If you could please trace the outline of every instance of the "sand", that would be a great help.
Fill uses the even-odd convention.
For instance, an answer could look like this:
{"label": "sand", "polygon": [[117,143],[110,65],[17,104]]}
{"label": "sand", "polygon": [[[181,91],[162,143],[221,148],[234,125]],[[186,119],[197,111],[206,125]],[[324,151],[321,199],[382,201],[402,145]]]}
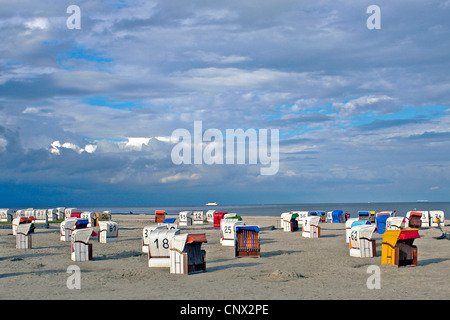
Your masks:
{"label": "sand", "polygon": [[[438,228],[424,228],[419,231],[421,238],[413,242],[418,248],[418,265],[402,267],[381,264],[381,245],[382,235],[376,234],[377,257],[369,258],[350,257],[348,245],[345,241],[345,224],[321,223],[321,238],[315,239],[302,238],[301,232],[284,232],[280,227],[279,217],[243,217],[245,223],[258,225],[261,229],[261,257],[235,258],[233,247],[222,246],[219,241],[219,230],[208,224],[180,227],[182,233],[205,233],[208,241],[202,248],[206,250],[207,272],[185,275],[170,274],[169,268],[148,268],[147,254],[141,252],[143,226],[154,224],[154,216],[144,215],[114,215],[113,220],[119,223],[119,241],[104,244],[93,241],[93,261],[75,262],[70,259],[70,242],[59,241],[59,224],[52,224],[49,229],[38,227],[32,237],[33,245],[32,249],[15,249],[15,236],[11,236],[11,229],[0,229],[0,299],[96,299],[105,300],[109,299],[196,300],[287,300],[310,299],[382,299],[389,300],[418,299],[448,299],[450,295],[448,283],[450,276],[450,239],[439,240],[432,238],[442,235]],[[67,280],[73,273],[67,273],[68,266],[77,265],[81,271],[81,289],[68,289]],[[367,285],[368,278],[372,276],[367,269],[372,265],[380,267],[380,289],[369,289]]]}

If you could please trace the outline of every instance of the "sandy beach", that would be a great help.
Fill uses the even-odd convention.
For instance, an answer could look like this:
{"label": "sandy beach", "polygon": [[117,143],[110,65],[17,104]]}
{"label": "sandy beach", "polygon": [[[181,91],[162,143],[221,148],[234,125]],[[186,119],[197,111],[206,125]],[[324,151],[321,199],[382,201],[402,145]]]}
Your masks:
{"label": "sandy beach", "polygon": [[[219,229],[213,228],[212,223],[180,227],[182,233],[205,233],[208,242],[202,246],[206,253],[207,272],[185,275],[170,274],[169,268],[148,268],[147,255],[141,251],[143,226],[155,224],[153,215],[113,215],[112,219],[119,224],[119,241],[103,244],[93,240],[93,261],[75,262],[70,259],[70,242],[59,241],[59,224],[51,224],[49,229],[38,226],[32,236],[33,247],[29,249],[15,249],[15,239],[10,228],[0,228],[0,299],[96,299],[209,300],[223,299],[240,300],[354,299],[382,299],[386,300],[421,299],[448,299],[450,295],[448,280],[450,276],[450,241],[433,239],[442,234],[438,228],[424,228],[419,231],[421,238],[414,241],[418,249],[418,266],[397,267],[390,265],[381,265],[381,249],[382,235],[376,234],[377,258],[358,258],[349,256],[349,247],[345,240],[345,227],[343,223],[321,223],[321,237],[317,239],[302,238],[301,232],[284,232],[280,227],[279,217],[242,217],[246,225],[258,225],[261,229],[261,256],[257,258],[235,258],[233,247],[222,246],[219,241]],[[78,265],[81,271],[81,289],[69,289],[66,284],[68,277],[67,268],[72,265]],[[380,266],[381,289],[369,289],[366,283],[372,273],[367,273],[370,265]]]}

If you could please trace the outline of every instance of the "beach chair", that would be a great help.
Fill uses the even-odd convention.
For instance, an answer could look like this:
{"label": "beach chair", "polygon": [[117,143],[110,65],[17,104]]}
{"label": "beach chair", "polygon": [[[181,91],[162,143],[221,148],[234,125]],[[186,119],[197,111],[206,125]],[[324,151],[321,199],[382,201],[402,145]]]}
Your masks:
{"label": "beach chair", "polygon": [[77,218],[70,218],[66,219],[60,223],[60,240],[63,241],[71,241],[71,237],[72,233],[75,229]]}
{"label": "beach chair", "polygon": [[100,221],[111,221],[112,219],[111,212],[109,211],[104,211],[102,212],[94,212],[95,217],[94,218],[94,226],[98,226]]}
{"label": "beach chair", "polygon": [[[429,227],[430,227],[430,216],[429,211],[408,211],[406,214],[407,224],[408,225],[409,225],[409,221],[410,215],[414,212],[414,215],[417,216],[420,214],[421,221],[420,226],[420,228]],[[416,224],[417,226],[417,222],[413,224]],[[415,218],[414,218],[412,219],[417,219]]]}
{"label": "beach chair", "polygon": [[204,218],[203,211],[194,210],[193,213],[193,224],[203,224],[204,220]]}
{"label": "beach chair", "polygon": [[220,220],[229,212],[215,212],[214,215],[213,227],[216,228],[220,228]]}
{"label": "beach chair", "polygon": [[351,227],[353,222],[358,221],[360,220],[357,218],[349,218],[345,223],[345,227],[346,233],[345,237],[346,243],[348,243],[350,242],[349,238],[350,238]]}
{"label": "beach chair", "polygon": [[409,211],[406,215],[406,219],[405,217],[407,227],[410,228],[420,229],[422,225],[422,214],[421,212],[417,212]]}
{"label": "beach chair", "polygon": [[214,212],[215,214],[216,210],[208,210],[206,213],[206,218],[208,222],[212,222],[213,224],[214,220]]}
{"label": "beach chair", "polygon": [[219,240],[223,247],[224,246],[234,246],[235,244],[236,232],[236,226],[241,225],[245,225],[245,223],[244,222],[237,219],[222,219],[221,221],[220,234],[220,240]]}
{"label": "beach chair", "polygon": [[65,208],[64,211],[64,219],[70,218],[72,213],[72,212],[76,212],[77,209],[75,208]]}
{"label": "beach chair", "polygon": [[376,232],[380,234],[383,234],[386,230],[386,222],[389,217],[390,217],[391,213],[392,212],[379,212],[377,213],[376,214]]}
{"label": "beach chair", "polygon": [[172,245],[173,238],[180,233],[180,229],[166,229],[158,228],[153,230],[149,233],[148,250],[148,267],[163,267],[170,268],[170,249]]}
{"label": "beach chair", "polygon": [[302,236],[308,238],[319,238],[320,236],[320,228],[319,223],[320,217],[316,216],[309,216],[303,220]]}
{"label": "beach chair", "polygon": [[48,221],[47,213],[47,209],[36,209],[34,210],[33,211],[33,215],[35,218],[35,223],[47,223]]}
{"label": "beach chair", "polygon": [[58,216],[57,209],[47,209],[47,221],[56,221],[58,220]]}
{"label": "beach chair", "polygon": [[81,220],[87,220],[88,222],[87,227],[95,227],[96,225],[96,216],[94,212],[89,212],[85,211],[87,212],[81,212],[79,216]]}
{"label": "beach chair", "polygon": [[413,265],[417,266],[417,247],[413,245],[414,239],[420,238],[418,231],[418,229],[404,229],[402,230],[386,230],[383,235],[381,264],[389,264],[397,266],[402,266]]}
{"label": "beach chair", "polygon": [[102,243],[117,242],[118,240],[118,233],[119,229],[118,227],[118,223],[113,221],[100,221],[99,224],[99,229],[98,242]]}
{"label": "beach chair", "polygon": [[284,219],[283,224],[283,230],[286,232],[293,232],[298,230],[298,221],[299,215],[296,213],[288,213],[283,216]]}
{"label": "beach chair", "polygon": [[371,224],[375,224],[376,222],[376,212],[374,211],[369,211],[369,222],[370,220]]}
{"label": "beach chair", "polygon": [[179,212],[179,226],[191,226],[192,224],[192,211],[183,211]]}
{"label": "beach chair", "polygon": [[0,221],[5,222],[11,222],[13,220],[15,211],[11,209],[0,209]]}
{"label": "beach chair", "polygon": [[91,236],[93,232],[93,228],[85,228],[81,229],[77,229],[72,232],[71,237],[71,261],[88,261],[93,260],[93,252],[92,245],[89,241]]}
{"label": "beach chair", "polygon": [[344,222],[344,218],[343,211],[341,210],[336,210],[332,211],[332,223],[342,223]]}
{"label": "beach chair", "polygon": [[146,226],[143,228],[142,245],[142,252],[147,253],[148,253],[148,248],[150,237],[149,237],[151,232],[156,229],[167,229],[168,225],[164,224],[160,224],[156,225],[152,225]]}
{"label": "beach chair", "polygon": [[235,253],[235,257],[260,257],[260,238],[259,234],[260,230],[258,226],[237,225],[236,228]]}
{"label": "beach chair", "polygon": [[63,207],[58,207],[56,208],[57,212],[57,220],[61,220],[65,219],[65,209],[67,208]]}
{"label": "beach chair", "polygon": [[326,221],[327,223],[331,223],[333,219],[332,215],[332,211],[328,211],[327,214]]}
{"label": "beach chair", "polygon": [[372,240],[372,236],[375,229],[375,225],[367,224],[359,224],[361,225],[356,225],[351,228],[350,235],[349,247],[350,251],[350,256],[355,257],[376,257],[376,244],[375,240]]}
{"label": "beach chair", "polygon": [[[17,235],[17,229],[19,225],[23,224],[34,223],[34,217],[30,217],[21,216],[14,218],[12,222],[12,233],[13,235]],[[33,227],[34,229],[34,224]]]}
{"label": "beach chair", "polygon": [[405,229],[406,227],[406,219],[402,217],[388,217],[386,221],[386,230],[398,230]]}
{"label": "beach chair", "polygon": [[202,234],[183,234],[177,235],[173,238],[172,245],[170,249],[170,274],[189,274],[206,271],[206,251],[202,249],[202,244],[207,242],[206,236],[203,232]]}
{"label": "beach chair", "polygon": [[155,223],[163,223],[165,219],[166,212],[163,210],[155,210]]}
{"label": "beach chair", "polygon": [[32,223],[22,223],[24,224],[20,224],[17,226],[16,237],[16,248],[19,249],[28,249],[32,248],[32,238],[31,233],[33,233],[34,229],[34,224]]}
{"label": "beach chair", "polygon": [[358,211],[358,216],[359,220],[369,220],[370,218],[370,216],[369,211]]}

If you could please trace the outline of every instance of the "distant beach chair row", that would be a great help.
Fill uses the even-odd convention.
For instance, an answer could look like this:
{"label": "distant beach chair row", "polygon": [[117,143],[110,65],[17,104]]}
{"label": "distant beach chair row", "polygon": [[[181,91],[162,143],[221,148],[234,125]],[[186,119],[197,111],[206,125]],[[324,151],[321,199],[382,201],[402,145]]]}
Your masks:
{"label": "distant beach chair row", "polygon": [[[179,274],[188,274],[205,271],[206,269],[206,251],[201,248],[202,244],[207,242],[205,233],[182,233],[181,227],[190,226],[197,224],[203,224],[205,220],[205,216],[202,211],[197,211],[180,211],[178,217],[178,225],[175,218],[167,219],[154,225],[149,225],[143,228],[142,237],[142,252],[148,253],[148,266],[169,268],[170,273]],[[233,246],[235,250],[235,257],[241,257],[245,256],[254,257],[260,257],[260,251],[259,226],[247,226],[236,213],[220,212],[213,210],[208,210],[206,214],[206,221],[213,222],[213,228],[219,228],[220,243],[225,246]],[[157,210],[160,212],[166,212],[163,210]]]}
{"label": "distant beach chair row", "polygon": [[372,224],[368,219],[354,218],[348,219],[345,224],[346,232],[346,242],[349,243],[350,256],[363,258],[368,257],[376,257],[376,244],[372,237],[375,232],[383,235],[381,257],[381,264],[389,264],[397,266],[417,265],[418,248],[413,243],[415,239],[420,238],[419,229],[423,227],[441,227],[445,225],[445,215],[443,211],[437,210],[433,211],[408,211],[405,217],[392,216],[392,211],[379,212],[375,214],[375,220],[376,224]]}

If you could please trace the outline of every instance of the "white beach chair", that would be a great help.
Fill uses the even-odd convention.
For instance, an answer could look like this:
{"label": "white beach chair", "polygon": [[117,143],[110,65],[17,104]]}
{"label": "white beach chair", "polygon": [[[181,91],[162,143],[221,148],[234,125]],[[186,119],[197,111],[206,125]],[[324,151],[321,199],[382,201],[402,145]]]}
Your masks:
{"label": "white beach chair", "polygon": [[359,218],[349,218],[345,223],[345,227],[346,233],[345,237],[346,243],[348,243],[350,242],[349,237],[350,239],[351,227],[352,223],[356,221],[359,221]]}
{"label": "white beach chair", "polygon": [[222,219],[220,222],[220,240],[219,240],[223,247],[224,246],[234,246],[235,244],[236,232],[236,226],[239,225],[245,225],[245,223],[236,219]]}
{"label": "white beach chair", "polygon": [[386,221],[386,230],[400,230],[406,228],[406,219],[403,217],[388,217]]}
{"label": "white beach chair", "polygon": [[149,232],[148,255],[148,267],[165,267],[170,268],[170,250],[174,236],[180,234],[180,229],[171,229],[173,230],[158,228],[153,230]]}
{"label": "white beach chair", "polygon": [[183,211],[179,212],[179,225],[182,226],[191,226],[192,224],[192,212],[190,211]]}
{"label": "white beach chair", "polygon": [[320,236],[320,227],[319,225],[320,217],[316,216],[309,216],[303,220],[302,235],[303,237],[310,238],[319,238]]}
{"label": "white beach chair", "polygon": [[11,209],[0,209],[0,221],[5,222],[11,222],[13,219],[15,211]]}
{"label": "white beach chair", "polygon": [[375,240],[372,240],[372,236],[376,226],[374,225],[358,225],[352,228],[351,227],[350,244],[350,256],[357,257],[376,257],[376,249]]}
{"label": "white beach chair", "polygon": [[203,211],[194,210],[193,213],[192,217],[193,219],[193,224],[203,224],[204,220],[204,216]]}
{"label": "white beach chair", "polygon": [[93,230],[92,228],[85,228],[81,229],[77,229],[72,232],[71,237],[71,260],[76,261],[88,261],[93,259],[93,254],[92,245],[89,241],[92,234]]}
{"label": "white beach chair", "polygon": [[411,213],[411,212],[415,212],[422,213],[421,220],[421,227],[430,227],[430,215],[429,211],[420,211],[414,210],[416,211],[408,211],[406,215],[407,223],[408,226],[409,224],[409,217]]}
{"label": "white beach chair", "polygon": [[32,237],[30,233],[33,227],[33,223],[23,223],[25,224],[20,224],[17,226],[16,239],[16,248],[19,249],[28,249],[32,248]]}
{"label": "white beach chair", "polygon": [[118,240],[118,232],[119,230],[118,223],[113,221],[100,221],[99,224],[99,229],[98,242],[102,243],[117,242]]}
{"label": "white beach chair", "polygon": [[71,236],[73,231],[75,230],[77,221],[79,219],[75,218],[68,218],[60,223],[60,240],[63,241],[71,241]]}
{"label": "white beach chair", "polygon": [[206,213],[206,218],[208,222],[212,222],[213,224],[214,220],[214,212],[215,214],[216,210],[208,210]]}

